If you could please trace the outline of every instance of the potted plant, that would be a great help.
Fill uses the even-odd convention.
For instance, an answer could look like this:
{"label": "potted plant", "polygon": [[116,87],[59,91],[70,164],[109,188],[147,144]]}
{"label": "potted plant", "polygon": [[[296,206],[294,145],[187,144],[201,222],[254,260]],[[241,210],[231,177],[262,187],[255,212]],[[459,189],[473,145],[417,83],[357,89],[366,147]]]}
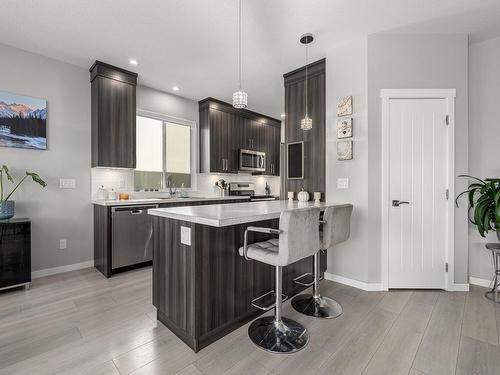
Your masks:
{"label": "potted plant", "polygon": [[4,197],[4,175],[10,183],[14,183],[14,180],[7,166],[3,164],[0,168],[0,220],[7,220],[13,217],[15,212],[15,203],[13,200],[9,200],[10,198],[17,189],[24,181],[26,178],[31,177],[33,181],[44,187],[48,184],[37,174],[33,172],[26,171],[24,176],[11,191],[11,192]]}
{"label": "potted plant", "polygon": [[496,231],[498,240],[500,241],[500,179],[487,179],[483,180],[474,176],[464,175],[458,177],[466,177],[474,180],[474,182],[470,183],[467,190],[459,194],[456,199],[456,204],[458,208],[458,199],[463,195],[467,194],[469,205],[468,215],[470,222],[476,225],[480,235],[483,237],[491,230]]}

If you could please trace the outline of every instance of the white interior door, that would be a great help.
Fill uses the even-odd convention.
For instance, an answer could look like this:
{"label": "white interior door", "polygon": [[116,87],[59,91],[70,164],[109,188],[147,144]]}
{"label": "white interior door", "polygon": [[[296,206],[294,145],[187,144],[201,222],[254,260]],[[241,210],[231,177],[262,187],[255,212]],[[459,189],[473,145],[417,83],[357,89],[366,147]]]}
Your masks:
{"label": "white interior door", "polygon": [[448,182],[448,134],[446,121],[447,107],[446,99],[389,99],[389,196],[388,261],[388,288],[445,288],[445,268],[448,231],[448,207],[449,201],[447,196]]}

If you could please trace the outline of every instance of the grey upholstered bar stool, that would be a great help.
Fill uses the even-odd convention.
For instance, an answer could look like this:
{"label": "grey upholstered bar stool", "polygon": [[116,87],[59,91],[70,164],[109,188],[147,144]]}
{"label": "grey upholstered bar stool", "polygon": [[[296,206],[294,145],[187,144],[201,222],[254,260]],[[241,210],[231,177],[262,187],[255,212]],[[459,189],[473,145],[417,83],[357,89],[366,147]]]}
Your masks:
{"label": "grey upholstered bar stool", "polygon": [[[302,294],[293,298],[292,305],[294,309],[306,315],[321,318],[335,318],[342,314],[343,311],[341,305],[336,301],[330,298],[322,296],[319,294],[320,262],[319,249],[326,250],[332,246],[345,241],[350,237],[350,220],[353,208],[352,204],[346,204],[326,208],[321,222],[323,229],[320,239],[320,246],[314,256],[314,265],[313,282],[308,284],[303,283],[295,279],[300,284],[313,286],[313,294]],[[300,276],[302,277],[308,274]]]}
{"label": "grey upholstered bar stool", "polygon": [[[279,229],[256,227],[248,227],[245,232],[244,245],[238,252],[248,260],[252,259],[275,267],[275,302],[271,305],[265,307],[258,305],[257,301],[272,292],[267,293],[253,300],[252,305],[263,310],[269,310],[273,308],[275,312],[274,316],[267,316],[256,319],[250,326],[248,332],[250,338],[254,344],[267,351],[275,353],[291,353],[299,351],[306,346],[309,340],[308,332],[301,324],[293,320],[282,317],[282,302],[288,298],[282,294],[282,268],[299,260],[313,255],[319,247],[319,239],[318,224],[320,212],[318,207],[307,208],[283,211],[280,216]],[[247,243],[249,231],[279,235],[279,238],[251,244]]]}

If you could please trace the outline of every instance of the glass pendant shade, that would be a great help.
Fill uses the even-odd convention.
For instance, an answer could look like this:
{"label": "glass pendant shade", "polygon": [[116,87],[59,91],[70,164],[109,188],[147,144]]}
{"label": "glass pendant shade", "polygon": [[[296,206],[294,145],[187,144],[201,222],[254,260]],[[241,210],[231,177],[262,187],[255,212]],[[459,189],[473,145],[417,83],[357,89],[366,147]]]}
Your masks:
{"label": "glass pendant shade", "polygon": [[304,130],[311,130],[312,128],[312,119],[310,118],[306,115],[301,121],[301,129]]}
{"label": "glass pendant shade", "polygon": [[243,91],[241,89],[233,93],[233,107],[238,109],[242,109],[247,108],[248,104],[248,97],[247,93]]}

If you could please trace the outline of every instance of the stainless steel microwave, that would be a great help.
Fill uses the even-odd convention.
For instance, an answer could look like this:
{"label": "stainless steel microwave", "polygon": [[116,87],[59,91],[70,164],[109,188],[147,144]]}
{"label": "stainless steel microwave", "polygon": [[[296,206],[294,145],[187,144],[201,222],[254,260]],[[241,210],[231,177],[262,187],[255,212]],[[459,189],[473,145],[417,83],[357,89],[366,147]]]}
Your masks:
{"label": "stainless steel microwave", "polygon": [[242,171],[261,172],[265,172],[266,164],[266,154],[263,152],[254,151],[252,150],[240,149],[239,156],[239,170]]}

